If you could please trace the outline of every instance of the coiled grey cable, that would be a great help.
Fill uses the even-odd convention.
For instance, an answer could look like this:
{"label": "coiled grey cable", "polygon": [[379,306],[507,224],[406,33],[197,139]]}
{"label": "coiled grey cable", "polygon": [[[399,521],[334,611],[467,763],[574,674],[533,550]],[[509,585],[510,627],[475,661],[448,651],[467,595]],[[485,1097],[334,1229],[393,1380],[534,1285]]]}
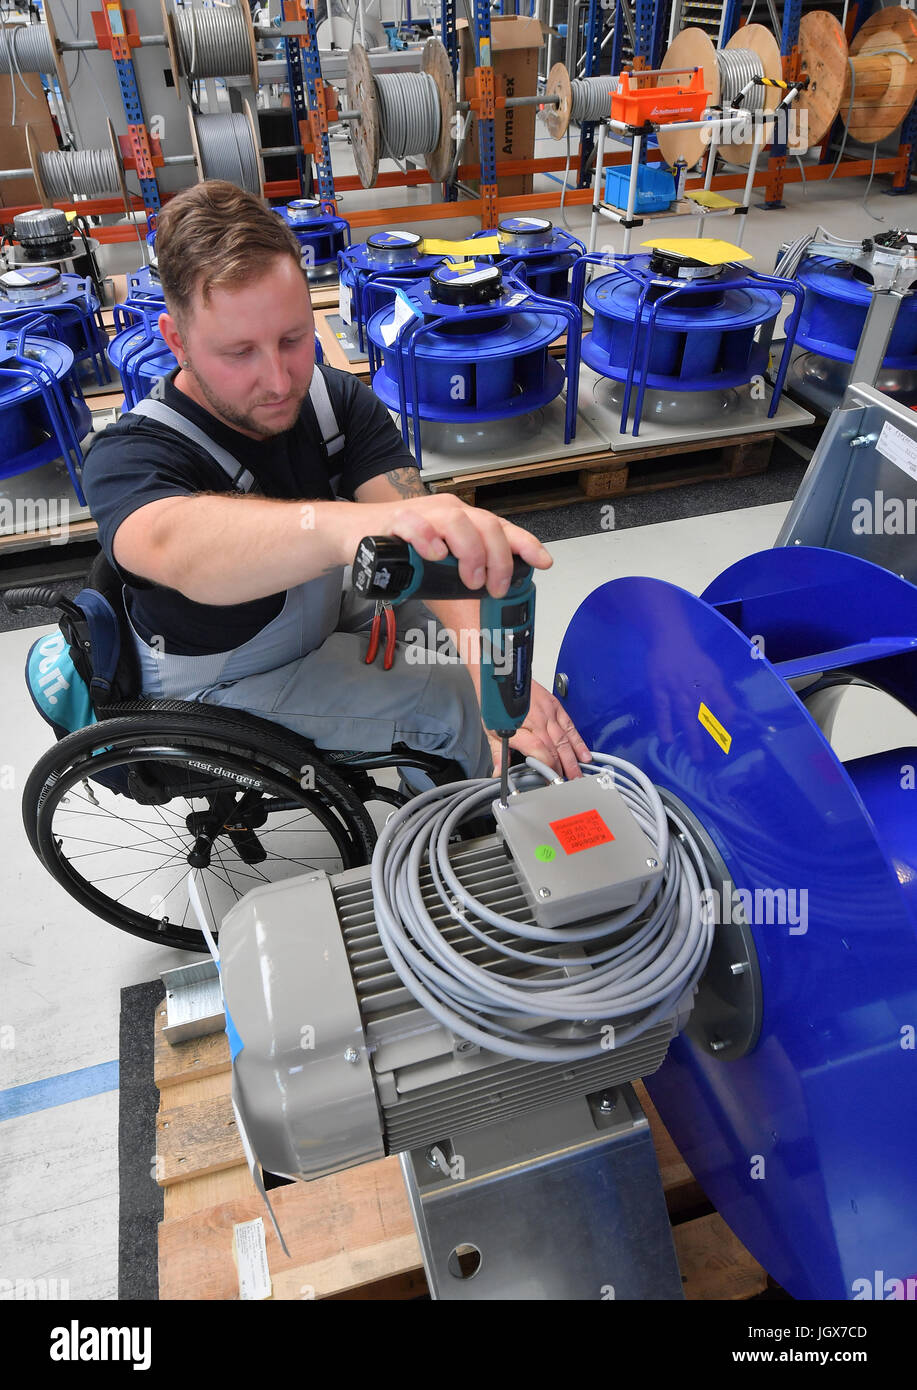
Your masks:
{"label": "coiled grey cable", "polygon": [[5,41],[0,47],[0,75],[14,72],[21,77],[23,73],[57,74],[57,59],[56,50],[46,25],[42,23],[3,26]]}
{"label": "coiled grey cable", "polygon": [[243,113],[195,115],[194,122],[202,163],[201,175],[203,179],[223,179],[259,196],[262,192],[262,182],[258,159],[248,119]]}
{"label": "coiled grey cable", "polygon": [[376,74],[375,79],[380,111],[381,155],[398,160],[411,155],[427,154],[435,149],[440,138],[441,118],[439,93],[435,80],[427,73]]}
{"label": "coiled grey cable", "polygon": [[97,197],[121,192],[121,185],[118,167],[112,149],[85,149],[87,150],[40,152],[38,158],[41,180],[50,199],[72,201],[75,196]]}
{"label": "coiled grey cable", "polygon": [[[591,764],[581,765],[586,775],[613,771],[615,788],[655,847],[665,871],[635,905],[605,919],[553,929],[507,917],[479,902],[458,879],[449,861],[449,841],[462,819],[480,813],[498,795],[496,779],[477,779],[435,788],[413,799],[391,816],[379,836],[371,871],[376,924],[389,961],[411,995],[454,1034],[505,1056],[543,1062],[586,1060],[608,1051],[608,1024],[616,1047],[631,1041],[678,1010],[679,1001],[693,989],[705,967],[713,940],[713,918],[702,895],[712,887],[698,846],[678,815],[664,808],[656,788],[638,768],[613,756],[595,753]],[[419,879],[427,860],[437,895],[449,912],[444,928],[460,924],[507,962],[520,961],[532,971],[526,976],[502,974],[498,964],[486,968],[455,949],[425,907]],[[530,757],[524,776],[556,781],[554,770]],[[569,1023],[589,1026],[591,1034],[570,1038]],[[511,1019],[538,1021],[535,1030],[512,1026]],[[566,979],[557,975],[567,965],[576,968]],[[544,1028],[556,1025],[562,1029],[545,1035]],[[510,947],[506,935],[522,944]],[[670,822],[679,833],[670,838]]]}
{"label": "coiled grey cable", "polygon": [[[719,50],[716,54],[716,62],[720,80],[720,103],[724,110],[733,105],[736,98],[755,77],[765,77],[761,57],[755,51],[736,48]],[[742,108],[754,113],[764,110],[765,87],[755,84],[747,91]]]}
{"label": "coiled grey cable", "polygon": [[608,118],[610,114],[610,99],[612,94],[617,92],[619,84],[617,76],[600,76],[598,77],[575,78],[570,81],[571,97],[571,105],[570,118],[573,123],[593,122]]}
{"label": "coiled grey cable", "polygon": [[185,76],[195,80],[216,77],[245,76],[251,74],[252,58],[248,27],[240,5],[226,6],[221,5],[207,8],[185,6],[175,10],[176,32],[182,70]]}

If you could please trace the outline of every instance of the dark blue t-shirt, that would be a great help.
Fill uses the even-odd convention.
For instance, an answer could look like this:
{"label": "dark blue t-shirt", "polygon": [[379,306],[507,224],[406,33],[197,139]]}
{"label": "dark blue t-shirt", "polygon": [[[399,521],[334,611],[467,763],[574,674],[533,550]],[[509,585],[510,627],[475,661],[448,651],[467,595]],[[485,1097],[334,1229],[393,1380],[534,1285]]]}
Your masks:
{"label": "dark blue t-shirt", "polygon": [[[118,527],[132,512],[166,496],[233,492],[230,479],[218,463],[195,443],[151,419],[127,413],[106,429],[91,446],[83,466],[82,483],[93,517],[98,525],[100,546],[127,586],[127,600],[133,624],[144,639],[162,638],[166,651],[194,655],[232,649],[249,640],[279,613],[285,596],[281,593],[238,604],[216,606],[196,603],[178,592],[125,571],[114,562],[113,543]],[[393,469],[416,466],[386,408],[366,385],[339,369],[315,365],[324,375],[338,427],[345,436],[345,447],[328,459],[312,403],[307,397],[298,420],[290,430],[266,440],[254,440],[225,425],[174,386],[174,372],[164,382],[162,400],[200,428],[253,474],[259,495],[283,500],[352,500],[356,487]]]}

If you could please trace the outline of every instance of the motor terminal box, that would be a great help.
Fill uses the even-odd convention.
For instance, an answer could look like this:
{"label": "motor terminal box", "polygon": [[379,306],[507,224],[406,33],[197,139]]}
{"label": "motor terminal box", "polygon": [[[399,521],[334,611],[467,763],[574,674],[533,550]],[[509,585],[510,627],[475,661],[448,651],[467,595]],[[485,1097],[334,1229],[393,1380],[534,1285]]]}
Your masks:
{"label": "motor terminal box", "polygon": [[613,913],[634,905],[652,883],[660,878],[664,868],[652,844],[617,789],[611,772],[604,772],[511,795],[504,807],[497,800],[493,807],[498,832],[515,864],[519,878],[538,924],[552,927]]}

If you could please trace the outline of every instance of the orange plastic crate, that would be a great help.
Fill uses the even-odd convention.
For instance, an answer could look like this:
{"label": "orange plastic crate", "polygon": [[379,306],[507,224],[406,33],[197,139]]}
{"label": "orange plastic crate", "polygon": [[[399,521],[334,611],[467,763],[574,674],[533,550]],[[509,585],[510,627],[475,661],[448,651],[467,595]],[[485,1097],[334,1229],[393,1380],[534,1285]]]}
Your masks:
{"label": "orange plastic crate", "polygon": [[680,121],[695,121],[701,118],[711,93],[703,87],[703,70],[697,69],[687,84],[646,88],[631,90],[629,73],[621,73],[618,91],[611,96],[611,117],[627,125],[642,127],[645,123],[664,124]]}

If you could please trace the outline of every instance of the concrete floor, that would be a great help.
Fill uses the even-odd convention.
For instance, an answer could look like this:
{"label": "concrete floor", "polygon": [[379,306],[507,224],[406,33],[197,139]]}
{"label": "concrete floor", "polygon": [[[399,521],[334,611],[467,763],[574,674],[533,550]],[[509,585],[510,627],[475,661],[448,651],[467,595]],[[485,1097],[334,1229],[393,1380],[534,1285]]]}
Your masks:
{"label": "concrete floor", "polygon": [[[48,730],[31,707],[21,678],[25,654],[42,629],[0,633],[0,700],[5,711],[0,758],[0,829],[7,867],[0,990],[0,1212],[0,1280],[63,1279],[71,1298],[112,1299],[117,1296],[118,1196],[117,1074],[119,990],[194,959],[186,954],[149,946],[94,919],[53,882],[31,853],[21,826],[20,799],[28,772],[49,743]],[[539,582],[536,678],[549,685],[563,632],[578,603],[597,585],[624,574],[654,575],[698,593],[718,572],[743,556],[773,544],[788,504],[782,503],[557,541],[549,546],[556,564]],[[864,236],[884,228],[863,205],[865,180],[787,187],[785,210],[750,214],[745,241],[760,270],[772,269],[778,244],[822,223],[837,235]],[[889,225],[917,225],[917,197],[888,198],[876,187],[868,207]],[[846,724],[847,752],[870,751],[869,721],[853,708]],[[471,218],[448,222],[404,224],[445,236],[474,230]],[[385,194],[364,192],[342,200],[342,214],[372,198],[381,206]],[[588,224],[585,210],[570,210],[569,223],[578,231]],[[426,193],[397,191],[399,204],[422,203]],[[912,719],[901,720],[901,741],[915,742]],[[346,169],[348,151],[334,144],[335,168]],[[603,224],[603,242],[614,244],[621,230]],[[546,140],[537,152],[557,154],[557,146]],[[716,235],[728,236],[728,221],[717,223]],[[11,1297],[10,1284],[0,1282],[0,1297]],[[136,252],[126,267],[113,262],[112,271],[136,266]],[[896,735],[882,720],[888,739]]]}

